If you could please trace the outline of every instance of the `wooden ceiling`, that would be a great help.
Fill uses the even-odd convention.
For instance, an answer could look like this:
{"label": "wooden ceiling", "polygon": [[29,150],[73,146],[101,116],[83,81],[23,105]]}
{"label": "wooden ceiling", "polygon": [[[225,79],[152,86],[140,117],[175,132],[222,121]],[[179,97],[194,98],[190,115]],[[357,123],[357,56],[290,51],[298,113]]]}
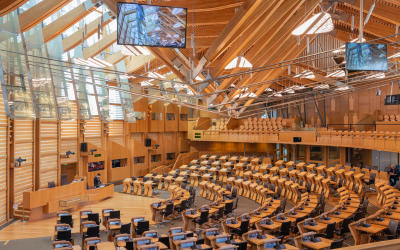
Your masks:
{"label": "wooden ceiling", "polygon": [[[229,70],[224,69],[236,56],[244,56],[256,68],[278,63],[298,57],[306,48],[306,40],[303,34],[299,45],[297,36],[292,36],[291,32],[314,14],[321,11],[320,0],[177,0],[152,0],[150,4],[188,8],[187,48],[178,50],[166,48],[148,48],[153,55],[125,56],[120,53],[116,55],[108,55],[106,60],[114,64],[124,60],[129,73],[141,74],[145,73],[143,63],[151,60],[150,69],[155,69],[164,65],[162,72],[171,72],[177,78],[185,82],[190,82],[190,69],[189,60],[194,62],[194,73],[193,77],[198,76],[203,80],[208,73],[213,78],[240,72],[249,69],[237,67]],[[396,25],[400,25],[400,0],[376,1],[370,20],[364,28],[364,37],[368,40],[393,35],[396,29]],[[350,5],[351,0],[340,0],[331,8],[330,13],[337,14],[345,13],[355,16],[355,29],[351,31],[351,20],[334,20],[334,26],[337,31],[335,39],[346,42],[357,37],[359,24],[359,0],[356,0],[354,5]],[[210,83],[200,92],[202,94],[229,89],[233,83],[236,87],[243,87],[252,83],[265,81],[277,78],[286,74],[279,68],[274,70],[256,72],[251,74],[223,79],[218,82],[218,86]],[[35,6],[19,15],[21,30],[25,31],[38,24],[67,4],[72,0],[44,0]],[[82,4],[76,8],[43,28],[44,38],[46,42],[50,41],[97,8],[89,8]],[[84,58],[94,57],[103,51],[108,51],[110,46],[116,42],[116,32],[103,36],[101,40],[83,51]],[[63,49],[67,51],[79,45],[82,40],[82,28],[74,34],[63,39]],[[209,96],[215,104],[228,102],[242,90],[233,88],[232,91],[221,92],[213,96]],[[0,15],[3,15],[19,7],[27,1],[6,1],[0,0]],[[252,87],[249,91],[260,97],[268,87],[279,90],[285,86],[270,82],[263,85]],[[107,5],[113,15],[116,16],[118,0],[102,0],[103,4]],[[96,33],[99,20],[96,20],[85,27],[88,31],[84,39]],[[374,0],[363,0],[364,19],[367,14]],[[298,80],[294,80],[299,84],[305,84],[314,80]],[[192,32],[194,34],[195,48],[192,48],[191,39]],[[248,100],[240,105],[248,106],[255,100]],[[398,38],[390,37],[386,42],[394,42]],[[103,18],[105,25],[113,19]],[[310,43],[316,35],[309,35]],[[146,3],[149,1],[139,0],[138,3]],[[140,83],[135,78],[132,83]],[[192,88],[196,93],[198,88]]]}

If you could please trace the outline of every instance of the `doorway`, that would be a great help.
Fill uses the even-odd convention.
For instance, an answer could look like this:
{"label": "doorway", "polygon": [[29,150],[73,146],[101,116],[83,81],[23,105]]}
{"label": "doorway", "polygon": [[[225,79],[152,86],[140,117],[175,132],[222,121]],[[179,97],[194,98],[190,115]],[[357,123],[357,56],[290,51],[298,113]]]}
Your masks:
{"label": "doorway", "polygon": [[78,176],[77,163],[68,163],[70,164],[65,164],[61,165],[61,175],[65,174],[67,175],[67,179],[68,183],[71,183],[74,179],[74,178],[77,174]]}

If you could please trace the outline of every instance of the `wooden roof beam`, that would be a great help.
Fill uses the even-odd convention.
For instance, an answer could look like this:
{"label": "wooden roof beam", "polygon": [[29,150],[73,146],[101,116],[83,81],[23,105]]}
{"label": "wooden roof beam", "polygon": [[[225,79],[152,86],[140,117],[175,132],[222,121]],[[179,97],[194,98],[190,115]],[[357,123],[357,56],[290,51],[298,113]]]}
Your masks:
{"label": "wooden roof beam", "polygon": [[43,33],[44,42],[46,43],[50,41],[60,35],[69,28],[76,23],[96,9],[101,3],[93,3],[92,0],[86,0],[86,1],[67,13],[49,24],[42,29]]}
{"label": "wooden roof beam", "polygon": [[73,0],[45,0],[38,3],[22,13],[18,15],[19,23],[21,31],[24,32],[30,29],[39,24],[47,18],[65,6]]}
{"label": "wooden roof beam", "polygon": [[[64,52],[66,52],[76,47],[80,44],[82,43],[82,32],[83,32],[85,28],[84,27],[79,29],[75,32],[69,36],[62,40],[62,43]],[[96,33],[98,28],[98,23],[99,25],[101,21],[101,17],[100,17],[87,24],[86,27],[87,34],[85,34],[84,39],[85,40]],[[103,26],[104,26],[110,23],[114,18],[114,16],[110,13],[104,13],[103,16]]]}
{"label": "wooden roof beam", "polygon": [[[250,19],[256,19],[257,17],[252,15],[258,10],[262,5],[268,6],[267,1],[257,0],[246,0],[226,26],[214,42],[206,53],[201,59],[199,64],[194,71],[194,77],[200,74],[203,70],[207,63],[214,60],[218,56],[223,52],[223,48],[227,47],[229,41],[236,37],[232,36],[239,31],[243,31],[250,27],[252,23],[247,22]],[[259,12],[260,14],[264,14]]]}
{"label": "wooden roof beam", "polygon": [[[271,37],[270,31],[274,29],[271,29],[279,22],[282,26],[286,20],[280,20],[283,18],[289,19],[294,13],[297,9],[305,0],[300,0],[302,1],[297,1],[297,5],[290,1],[285,1],[280,7],[281,1],[274,5],[272,9],[267,16],[259,18],[265,20],[260,20],[261,23],[254,29],[249,29],[245,32],[240,40],[240,45],[236,46],[235,45],[235,49],[230,49],[222,58],[217,64],[215,68],[211,72],[211,76],[216,77],[220,75],[224,70],[227,65],[236,57],[239,51],[245,51],[256,42],[258,41],[266,43],[267,41],[259,39],[265,34],[267,34]],[[265,26],[263,22],[269,22]]]}
{"label": "wooden roof beam", "polygon": [[102,39],[97,42],[89,47],[83,50],[83,58],[86,59],[93,57],[97,55],[109,47],[117,41],[117,31],[112,32],[112,33],[102,37]]}
{"label": "wooden roof beam", "polygon": [[29,1],[30,0],[15,0],[13,1],[9,0],[0,0],[0,16],[3,16],[8,14],[13,11],[17,9]]}

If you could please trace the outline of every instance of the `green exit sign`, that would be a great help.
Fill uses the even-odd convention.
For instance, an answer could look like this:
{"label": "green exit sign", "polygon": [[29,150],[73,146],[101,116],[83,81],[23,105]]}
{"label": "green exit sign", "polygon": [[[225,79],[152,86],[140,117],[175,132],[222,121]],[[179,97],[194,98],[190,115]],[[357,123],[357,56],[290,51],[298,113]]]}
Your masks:
{"label": "green exit sign", "polygon": [[101,154],[95,154],[94,157],[101,157]]}

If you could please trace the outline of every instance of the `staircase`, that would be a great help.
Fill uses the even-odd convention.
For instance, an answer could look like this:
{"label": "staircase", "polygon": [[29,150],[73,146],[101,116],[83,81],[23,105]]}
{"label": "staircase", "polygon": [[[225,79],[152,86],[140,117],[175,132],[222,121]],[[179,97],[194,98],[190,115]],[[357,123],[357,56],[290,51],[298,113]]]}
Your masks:
{"label": "staircase", "polygon": [[14,219],[18,219],[22,221],[23,220],[23,216],[24,214],[24,219],[25,221],[29,221],[30,216],[31,212],[31,210],[27,209],[26,208],[23,212],[23,206],[21,205],[19,205],[17,210],[14,211]]}

